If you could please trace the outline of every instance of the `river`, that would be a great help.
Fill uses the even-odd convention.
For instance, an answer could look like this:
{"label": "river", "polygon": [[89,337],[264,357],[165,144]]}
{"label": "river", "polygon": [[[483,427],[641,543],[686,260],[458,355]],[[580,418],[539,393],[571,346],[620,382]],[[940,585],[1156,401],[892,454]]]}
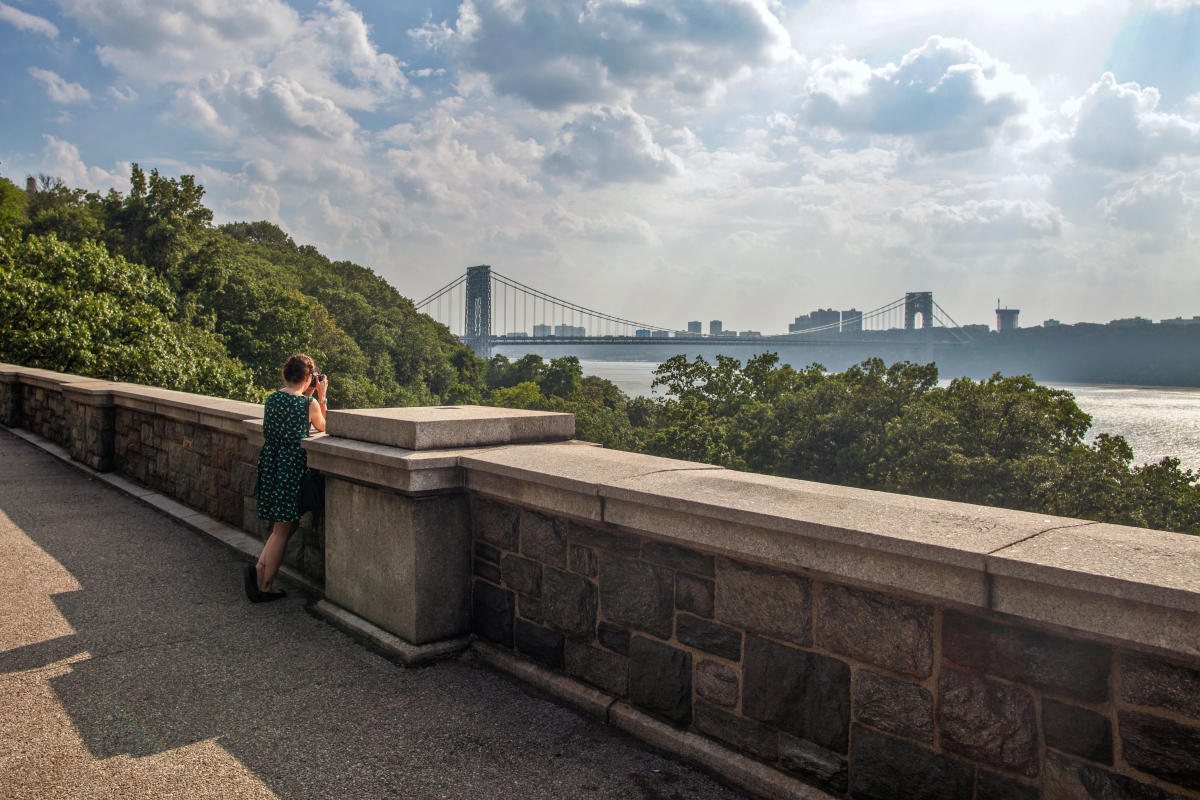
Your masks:
{"label": "river", "polygon": [[[1093,418],[1092,435],[1102,432],[1123,436],[1131,446],[1137,463],[1156,462],[1166,455],[1179,458],[1183,467],[1200,471],[1200,389],[1142,386],[1085,384],[1047,384],[1073,392],[1079,407]],[[609,379],[631,396],[649,394],[656,362],[580,360],[584,373]]]}

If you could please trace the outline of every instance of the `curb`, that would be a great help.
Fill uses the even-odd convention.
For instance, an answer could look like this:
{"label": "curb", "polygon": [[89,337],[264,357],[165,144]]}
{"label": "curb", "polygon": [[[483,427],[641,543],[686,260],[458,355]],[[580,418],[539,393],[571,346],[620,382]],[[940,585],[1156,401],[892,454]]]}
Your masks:
{"label": "curb", "polygon": [[632,707],[627,703],[576,680],[533,663],[493,644],[475,640],[468,650],[469,656],[593,717],[657,749],[716,774],[736,787],[758,796],[775,800],[837,800],[832,796],[768,766],[741,755],[703,736],[676,728]]}
{"label": "curb", "polygon": [[420,666],[431,662],[455,657],[468,648],[472,637],[468,635],[424,645],[413,645],[360,617],[322,598],[311,609],[315,614],[354,638],[365,641],[387,654],[393,656],[406,666]]}

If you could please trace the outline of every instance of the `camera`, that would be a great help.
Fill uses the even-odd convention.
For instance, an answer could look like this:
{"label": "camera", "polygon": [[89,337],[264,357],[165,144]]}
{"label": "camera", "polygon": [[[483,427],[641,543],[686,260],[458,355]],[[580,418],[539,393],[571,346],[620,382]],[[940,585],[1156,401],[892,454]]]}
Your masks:
{"label": "camera", "polygon": [[311,375],[310,386],[316,387],[318,383],[324,376],[323,374],[319,373],[312,373]]}

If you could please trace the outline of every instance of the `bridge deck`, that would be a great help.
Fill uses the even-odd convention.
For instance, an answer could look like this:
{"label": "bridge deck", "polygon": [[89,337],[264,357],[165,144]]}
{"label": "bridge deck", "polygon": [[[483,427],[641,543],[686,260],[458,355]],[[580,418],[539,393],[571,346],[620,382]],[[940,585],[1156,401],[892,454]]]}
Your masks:
{"label": "bridge deck", "polygon": [[0,793],[9,798],[82,797],[344,798],[647,797],[732,798],[740,795],[676,761],[649,752],[612,730],[524,691],[505,677],[458,661],[417,669],[398,668],[307,613],[301,597],[256,607],[241,597],[241,556],[49,457],[0,428],[0,654]]}

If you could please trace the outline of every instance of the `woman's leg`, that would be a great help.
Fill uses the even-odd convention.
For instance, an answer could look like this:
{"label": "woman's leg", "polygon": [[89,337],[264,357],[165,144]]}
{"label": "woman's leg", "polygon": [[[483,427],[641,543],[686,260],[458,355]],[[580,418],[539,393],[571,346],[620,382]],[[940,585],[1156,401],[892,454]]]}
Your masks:
{"label": "woman's leg", "polygon": [[260,589],[265,592],[273,591],[273,580],[283,559],[288,541],[291,535],[298,527],[298,521],[290,522],[276,522],[273,527],[272,532],[263,548],[256,565],[258,573]]}

